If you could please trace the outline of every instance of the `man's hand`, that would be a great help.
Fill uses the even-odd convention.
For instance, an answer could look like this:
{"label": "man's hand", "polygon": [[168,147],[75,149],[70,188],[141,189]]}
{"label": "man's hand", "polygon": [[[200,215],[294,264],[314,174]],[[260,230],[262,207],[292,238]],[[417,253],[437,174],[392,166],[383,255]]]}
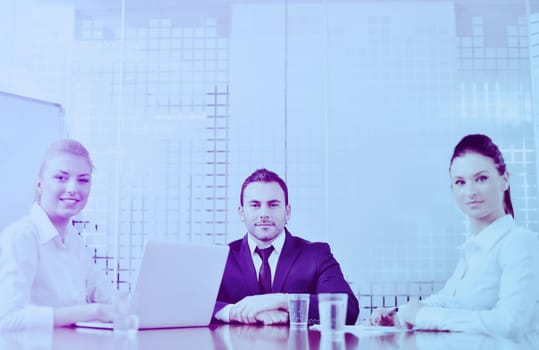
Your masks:
{"label": "man's hand", "polygon": [[280,324],[284,324],[288,322],[288,314],[286,311],[280,310],[270,310],[266,311],[263,311],[257,314],[256,317],[257,320],[265,325]]}
{"label": "man's hand", "polygon": [[287,310],[288,306],[287,295],[282,293],[274,293],[270,294],[248,296],[239,301],[238,303],[234,304],[230,310],[230,320],[245,323],[255,323],[261,321],[256,318],[258,314],[265,311],[270,311]]}

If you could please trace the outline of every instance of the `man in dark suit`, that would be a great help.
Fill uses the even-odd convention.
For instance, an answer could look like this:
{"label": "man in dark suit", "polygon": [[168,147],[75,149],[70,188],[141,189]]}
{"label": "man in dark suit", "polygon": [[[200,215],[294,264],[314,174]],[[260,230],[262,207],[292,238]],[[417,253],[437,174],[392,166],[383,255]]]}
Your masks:
{"label": "man in dark suit", "polygon": [[338,263],[333,256],[327,243],[311,242],[292,235],[285,227],[291,213],[291,208],[288,202],[288,190],[286,184],[277,174],[266,169],[258,169],[244,181],[241,189],[239,215],[248,232],[242,239],[229,243],[230,249],[214,312],[215,319],[224,322],[257,323],[272,324],[288,322],[288,312],[287,293],[310,293],[309,317],[311,322],[317,322],[319,318],[317,293],[333,293],[342,292],[348,294],[348,302],[346,324],[355,324],[359,313],[359,304],[349,285],[345,280]]}

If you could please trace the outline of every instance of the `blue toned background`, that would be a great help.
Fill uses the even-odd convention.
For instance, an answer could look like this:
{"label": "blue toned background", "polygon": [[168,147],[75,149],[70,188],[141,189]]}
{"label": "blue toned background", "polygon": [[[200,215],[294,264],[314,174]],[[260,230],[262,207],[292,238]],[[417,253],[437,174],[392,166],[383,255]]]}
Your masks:
{"label": "blue toned background", "polygon": [[226,243],[245,234],[236,212],[241,181],[256,168],[267,167],[280,173],[289,182],[292,210],[291,231],[308,239],[329,242],[355,292],[364,293],[378,283],[393,285],[406,281],[433,281],[435,288],[451,273],[457,258],[455,247],[462,241],[468,225],[455,206],[449,189],[448,166],[452,148],[466,132],[488,133],[503,150],[509,168],[517,222],[538,232],[537,104],[539,1],[526,0],[264,1],[204,0],[178,1],[0,0],[0,90],[63,105],[67,133],[88,145],[96,164],[93,194],[79,226],[103,267],[108,269],[120,288],[128,288],[136,271],[143,240],[151,236],[194,242]]}

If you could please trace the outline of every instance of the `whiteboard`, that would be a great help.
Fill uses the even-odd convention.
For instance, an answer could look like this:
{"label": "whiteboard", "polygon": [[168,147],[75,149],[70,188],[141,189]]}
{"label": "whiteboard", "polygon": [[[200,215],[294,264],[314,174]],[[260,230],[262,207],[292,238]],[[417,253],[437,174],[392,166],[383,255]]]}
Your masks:
{"label": "whiteboard", "polygon": [[59,104],[21,96],[0,91],[0,226],[0,230],[12,222],[28,214],[33,200],[37,174],[43,155],[51,142],[65,136],[63,107]]}

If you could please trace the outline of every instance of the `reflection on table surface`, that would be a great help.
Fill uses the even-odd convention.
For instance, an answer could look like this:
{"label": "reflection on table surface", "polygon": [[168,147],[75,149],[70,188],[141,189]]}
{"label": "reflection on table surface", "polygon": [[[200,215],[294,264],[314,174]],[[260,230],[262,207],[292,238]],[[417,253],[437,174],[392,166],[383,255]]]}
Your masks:
{"label": "reflection on table surface", "polygon": [[97,349],[101,350],[116,349],[134,349],[147,350],[192,348],[197,350],[210,349],[238,350],[243,349],[255,350],[273,349],[318,350],[372,349],[376,350],[403,349],[436,349],[459,350],[463,349],[500,350],[539,350],[539,333],[534,333],[517,340],[497,338],[476,334],[440,332],[416,332],[357,334],[347,333],[338,337],[322,335],[317,331],[307,330],[291,330],[286,326],[219,325],[218,326],[139,331],[135,337],[117,335],[110,331],[78,328],[57,328],[52,331],[0,333],[0,349],[34,349],[38,350],[61,349]]}

